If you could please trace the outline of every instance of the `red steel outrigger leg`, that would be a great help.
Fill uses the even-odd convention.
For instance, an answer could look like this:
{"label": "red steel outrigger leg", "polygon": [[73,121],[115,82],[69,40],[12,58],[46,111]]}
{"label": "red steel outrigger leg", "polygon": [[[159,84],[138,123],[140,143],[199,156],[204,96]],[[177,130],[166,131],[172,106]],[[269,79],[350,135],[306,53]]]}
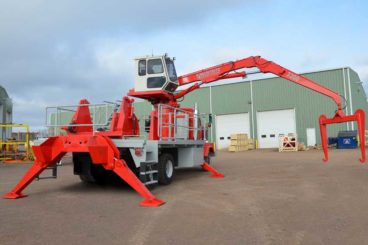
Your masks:
{"label": "red steel outrigger leg", "polygon": [[223,178],[224,176],[223,174],[219,172],[214,168],[211,166],[206,162],[204,162],[201,166],[203,170],[210,172],[212,175],[209,177],[216,178]]}
{"label": "red steel outrigger leg", "polygon": [[14,199],[26,197],[28,195],[23,194],[22,192],[46,167],[50,165],[46,164],[41,163],[43,162],[36,161],[35,161],[31,168],[28,171],[19,183],[14,187],[12,191],[2,196],[7,199]]}
{"label": "red steel outrigger leg", "polygon": [[365,142],[365,113],[362,109],[358,109],[353,115],[344,115],[344,113],[340,110],[337,112],[333,118],[328,118],[324,115],[321,115],[319,119],[320,127],[321,138],[324,155],[323,161],[327,162],[329,157],[328,156],[327,128],[326,130],[327,123],[328,124],[342,123],[347,122],[356,121],[358,126],[358,133],[360,141],[361,154],[361,158],[359,159],[361,163],[364,163],[366,159]]}
{"label": "red steel outrigger leg", "polygon": [[35,155],[36,160],[34,163],[24,176],[14,188],[12,191],[4,195],[3,198],[14,199],[21,198],[27,196],[21,193],[43,170],[59,161],[66,152],[87,152],[91,155],[92,163],[95,164],[101,164],[105,169],[113,171],[125,181],[137,192],[145,199],[140,204],[140,206],[159,206],[164,204],[165,202],[155,197],[137,177],[130,169],[124,160],[119,158],[119,151],[109,138],[104,136],[76,135],[70,135],[68,136],[63,136],[51,137],[39,146],[33,146],[33,150]]}
{"label": "red steel outrigger leg", "polygon": [[61,151],[61,143],[60,139],[56,137],[52,137],[39,146],[33,146],[34,155],[36,159],[31,167],[23,177],[13,189],[8,193],[2,196],[5,198],[10,199],[14,199],[26,197],[22,192],[32,181],[48,167],[56,164],[66,153]]}

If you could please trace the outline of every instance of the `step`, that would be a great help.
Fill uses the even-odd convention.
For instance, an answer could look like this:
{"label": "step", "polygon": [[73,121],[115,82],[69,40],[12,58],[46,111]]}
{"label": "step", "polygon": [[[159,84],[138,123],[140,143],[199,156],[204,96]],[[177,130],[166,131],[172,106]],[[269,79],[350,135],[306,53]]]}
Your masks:
{"label": "step", "polygon": [[146,185],[148,185],[157,184],[158,182],[158,180],[152,180],[147,182],[143,183]]}
{"label": "step", "polygon": [[157,162],[152,160],[147,161],[140,163],[142,164],[149,164],[147,165],[157,164]]}
{"label": "step", "polygon": [[153,185],[158,183],[158,171],[156,165],[157,167],[158,163],[154,161],[147,161],[141,163],[140,172],[140,179],[143,184],[148,185]]}
{"label": "step", "polygon": [[158,170],[153,170],[149,171],[141,172],[140,175],[145,175],[154,173],[158,173]]}

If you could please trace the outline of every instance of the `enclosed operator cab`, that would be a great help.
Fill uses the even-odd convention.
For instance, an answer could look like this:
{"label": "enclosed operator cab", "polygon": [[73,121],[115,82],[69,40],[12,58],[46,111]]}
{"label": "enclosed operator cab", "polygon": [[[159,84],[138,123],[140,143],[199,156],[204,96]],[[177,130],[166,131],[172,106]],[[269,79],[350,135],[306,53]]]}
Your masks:
{"label": "enclosed operator cab", "polygon": [[178,86],[177,76],[174,64],[174,59],[172,59],[166,55],[162,56],[149,56],[137,58],[135,59],[136,69],[135,88],[135,92],[142,92],[162,90],[170,94],[174,92]]}

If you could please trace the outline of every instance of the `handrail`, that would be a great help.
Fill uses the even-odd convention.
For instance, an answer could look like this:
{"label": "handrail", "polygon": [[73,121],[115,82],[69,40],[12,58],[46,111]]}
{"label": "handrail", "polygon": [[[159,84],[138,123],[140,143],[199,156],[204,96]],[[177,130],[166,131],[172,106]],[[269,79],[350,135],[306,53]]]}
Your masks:
{"label": "handrail", "polygon": [[[158,104],[158,135],[160,140],[168,140],[185,139],[189,138],[189,133],[192,132],[193,134],[194,140],[197,140],[199,132],[203,130],[204,136],[205,141],[207,137],[204,125],[199,125],[199,121],[205,122],[204,121],[206,114],[204,113],[191,113],[185,110],[175,107],[164,104]],[[178,117],[182,116],[183,114],[188,122],[187,126],[179,123],[178,122]],[[180,127],[188,130],[189,131],[183,134],[187,137],[184,137],[178,133]],[[166,128],[168,129],[168,137],[163,137],[162,131]],[[189,126],[189,122],[192,118],[194,122],[194,124],[199,126]],[[163,121],[163,116],[168,116],[168,122]],[[163,108],[164,109],[169,109],[171,112],[164,112]],[[171,121],[174,119],[174,122]]]}
{"label": "handrail", "polygon": [[[65,127],[74,126],[72,127],[92,126],[95,132],[97,127],[105,127],[109,125],[109,117],[111,113],[108,113],[111,107],[110,103],[98,103],[96,104],[85,104],[71,105],[53,106],[49,106],[45,108],[45,115],[46,113],[45,122],[45,126],[49,128],[54,128],[54,134],[57,135],[59,127]],[[92,119],[93,124],[70,124],[70,120],[66,120],[73,116],[74,109],[82,106],[87,106],[90,108]]]}

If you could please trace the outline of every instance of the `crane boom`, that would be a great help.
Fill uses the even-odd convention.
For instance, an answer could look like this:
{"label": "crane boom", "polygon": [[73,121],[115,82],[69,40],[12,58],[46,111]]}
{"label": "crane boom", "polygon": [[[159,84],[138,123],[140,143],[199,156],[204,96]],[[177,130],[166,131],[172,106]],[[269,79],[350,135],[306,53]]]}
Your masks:
{"label": "crane boom", "polygon": [[263,73],[271,73],[295,83],[315,91],[331,98],[336,103],[338,111],[342,112],[341,96],[337,93],[307,78],[277,64],[271,61],[269,61],[259,56],[252,56],[239,60],[225,63],[194,72],[189,74],[178,77],[179,86],[190,84],[196,82],[200,82],[200,84],[191,86],[191,87],[178,93],[175,97],[179,98],[199,87],[201,83],[209,83],[225,79],[240,77],[246,77],[247,73],[243,71],[241,72],[235,72],[238,70],[246,68],[258,68]]}
{"label": "crane boom", "polygon": [[[242,77],[246,77],[249,73],[241,69],[252,68],[258,68],[259,72],[266,73],[270,73],[307,88],[330,98],[333,100],[337,107],[336,113],[332,118],[328,118],[324,115],[320,116],[319,120],[322,146],[325,154],[324,160],[328,161],[328,150],[326,125],[353,121],[357,121],[359,134],[361,151],[361,156],[360,161],[364,162],[366,157],[365,148],[365,112],[359,108],[353,115],[345,115],[342,104],[340,94],[309,79],[275,63],[258,56],[252,56],[242,59],[225,63],[207,68],[201,70],[177,77],[173,61],[166,55],[164,56],[155,56],[137,59],[137,68],[138,74],[135,89],[130,90],[128,95],[144,99],[149,101],[155,106],[162,104],[169,104],[173,106],[179,107],[177,100],[182,97],[206,84],[221,80]],[[175,92],[177,89],[185,85],[192,85],[177,92]],[[146,73],[146,60],[149,73]],[[165,63],[166,69],[161,68]]]}
{"label": "crane boom", "polygon": [[358,125],[358,132],[360,140],[361,156],[360,160],[362,163],[366,161],[365,142],[365,110],[359,109],[352,115],[345,115],[342,106],[340,94],[325,87],[303,76],[296,73],[273,62],[265,59],[259,56],[252,56],[250,57],[225,63],[197,71],[178,77],[178,85],[181,86],[194,83],[193,85],[173,95],[173,99],[176,100],[197,89],[203,84],[205,84],[226,79],[240,77],[246,77],[247,73],[244,71],[237,71],[245,68],[258,68],[261,73],[271,73],[297,84],[329,97],[336,103],[337,109],[334,117],[328,119],[325,115],[321,115],[319,119],[322,147],[324,151],[324,161],[328,161],[328,152],[327,133],[326,124],[344,123],[345,122],[356,121]]}

